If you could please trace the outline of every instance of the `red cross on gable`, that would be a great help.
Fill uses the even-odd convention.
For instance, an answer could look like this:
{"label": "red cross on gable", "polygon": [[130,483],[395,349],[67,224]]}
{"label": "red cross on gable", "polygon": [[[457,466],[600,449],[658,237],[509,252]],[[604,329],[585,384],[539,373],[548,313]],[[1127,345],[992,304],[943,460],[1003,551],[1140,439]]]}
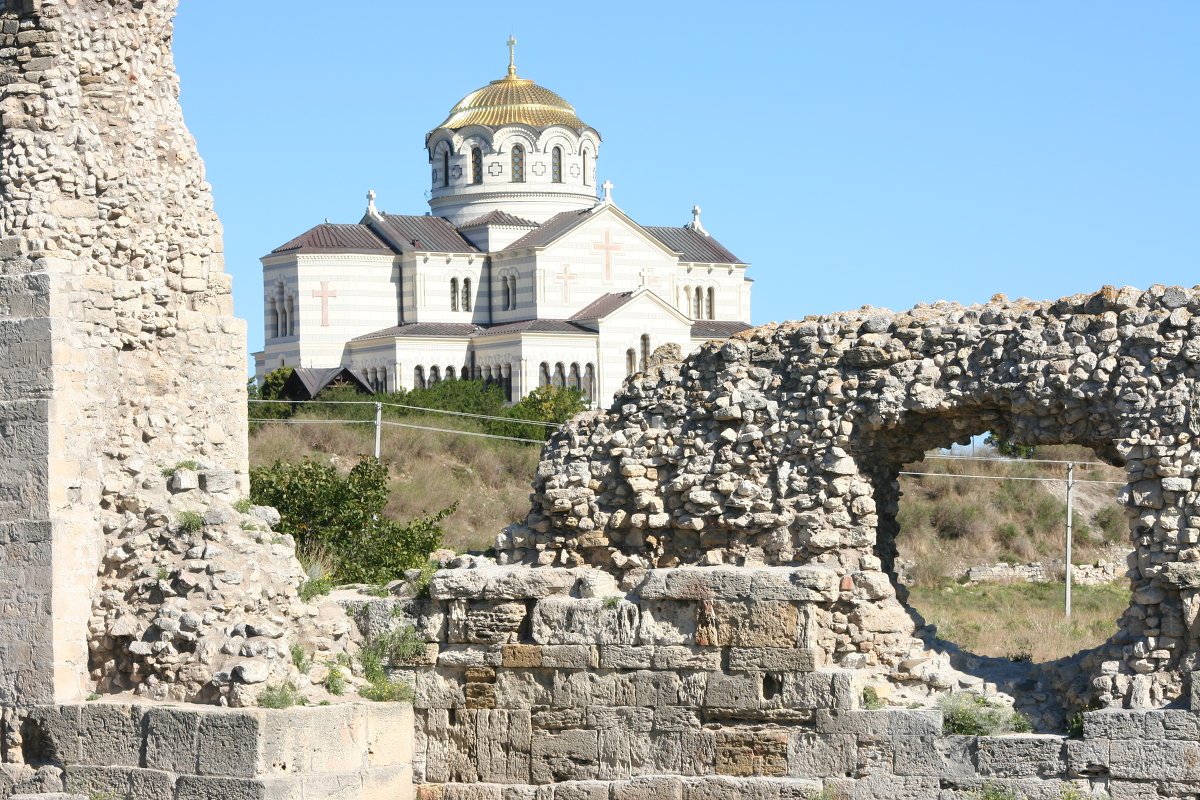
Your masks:
{"label": "red cross on gable", "polygon": [[554,276],[555,280],[562,283],[562,302],[565,306],[570,303],[569,295],[570,283],[578,280],[578,276],[571,274],[570,269],[570,265],[564,264],[560,275]]}
{"label": "red cross on gable", "polygon": [[613,279],[612,274],[612,253],[619,253],[623,251],[623,245],[612,241],[612,232],[607,229],[604,233],[604,241],[595,243],[592,246],[593,252],[604,252],[604,281],[610,281]]}
{"label": "red cross on gable", "polygon": [[329,285],[328,281],[322,281],[320,290],[313,289],[312,293],[312,297],[321,299],[322,316],[321,321],[321,326],[325,327],[329,327],[329,299],[337,297],[337,291],[329,289]]}

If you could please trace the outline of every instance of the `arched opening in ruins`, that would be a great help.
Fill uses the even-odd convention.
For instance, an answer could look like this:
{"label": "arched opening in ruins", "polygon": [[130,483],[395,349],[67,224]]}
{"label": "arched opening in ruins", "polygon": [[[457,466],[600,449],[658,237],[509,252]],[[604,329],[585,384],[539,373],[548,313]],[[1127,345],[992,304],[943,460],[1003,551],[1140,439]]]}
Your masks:
{"label": "arched opening in ruins", "polygon": [[[1129,606],[1130,593],[1126,562],[1132,547],[1129,521],[1116,496],[1126,481],[1120,458],[1111,445],[1028,420],[1015,420],[1005,409],[917,415],[881,438],[879,451],[890,460],[874,477],[879,521],[876,551],[893,580],[899,599],[925,627],[919,634],[952,643],[972,654],[1015,661],[1048,662],[1098,647],[1119,631],[1117,622]],[[1072,616],[1064,613],[1068,469],[1071,464]]]}

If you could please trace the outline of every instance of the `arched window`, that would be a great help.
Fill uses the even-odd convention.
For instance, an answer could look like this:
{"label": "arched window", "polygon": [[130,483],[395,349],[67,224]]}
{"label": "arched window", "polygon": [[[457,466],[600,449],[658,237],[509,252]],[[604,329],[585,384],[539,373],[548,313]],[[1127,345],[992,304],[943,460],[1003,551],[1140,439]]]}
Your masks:
{"label": "arched window", "polygon": [[593,401],[594,388],[595,378],[595,371],[594,364],[588,363],[585,368],[582,387],[583,395],[583,399],[590,405]]}
{"label": "arched window", "polygon": [[503,290],[503,310],[510,310],[512,307],[512,296],[511,283],[508,277],[506,276],[502,278],[504,287]]}
{"label": "arched window", "polygon": [[703,305],[703,292],[701,287],[697,287],[694,289],[693,310],[692,317],[695,319],[702,319]]}
{"label": "arched window", "polygon": [[626,368],[627,374],[631,375],[636,372],[636,354],[634,348],[627,349],[626,358]]}
{"label": "arched window", "polygon": [[582,391],[582,378],[579,365],[578,363],[572,363],[568,375],[567,386]]}
{"label": "arched window", "polygon": [[641,337],[641,367],[643,371],[647,369],[649,362],[651,352],[650,347],[650,338],[648,334],[643,334]]}
{"label": "arched window", "polygon": [[559,183],[563,183],[562,160],[562,151],[561,147],[554,147],[552,150],[552,182]]}
{"label": "arched window", "polygon": [[265,304],[266,310],[266,321],[265,328],[268,338],[275,338],[278,336],[279,320],[279,314],[276,303],[275,298],[269,298]]}
{"label": "arched window", "polygon": [[522,145],[514,145],[511,152],[511,182],[525,182],[525,151]]}
{"label": "arched window", "polygon": [[388,367],[384,367],[379,369],[379,383],[377,390],[381,392],[388,392]]}
{"label": "arched window", "polygon": [[511,304],[510,309],[517,309],[517,276],[509,276]]}
{"label": "arched window", "polygon": [[555,366],[552,382],[554,386],[561,388],[565,385],[565,369],[562,362],[558,362]]}
{"label": "arched window", "polygon": [[446,380],[456,380],[456,375],[455,368],[452,366],[447,366],[445,370],[445,374]]}
{"label": "arched window", "polygon": [[287,307],[287,335],[292,336],[296,336],[295,295],[288,295],[286,303]]}
{"label": "arched window", "polygon": [[439,367],[435,366],[431,366],[429,373],[429,384],[432,385],[440,382],[441,378],[440,374]]}
{"label": "arched window", "polygon": [[470,311],[472,306],[471,303],[471,289],[472,283],[470,278],[463,278],[462,297],[461,307],[463,311]]}
{"label": "arched window", "polygon": [[417,365],[414,369],[413,385],[415,389],[420,389],[425,388],[425,375],[423,367]]}
{"label": "arched window", "polygon": [[582,153],[582,174],[583,182],[586,186],[591,184],[589,169],[589,163],[588,153],[585,149]]}
{"label": "arched window", "polygon": [[550,384],[550,372],[548,364],[545,362],[541,362],[539,370],[539,386],[546,386]]}
{"label": "arched window", "polygon": [[514,401],[513,392],[512,369],[510,365],[502,365],[501,370],[501,379],[506,399],[509,403]]}
{"label": "arched window", "polygon": [[715,288],[710,286],[707,290],[707,298],[706,310],[708,319],[715,319]]}
{"label": "arched window", "polygon": [[482,151],[480,147],[474,147],[471,152],[471,173],[472,177],[471,182],[474,184],[481,184],[483,181],[483,174]]}
{"label": "arched window", "polygon": [[443,187],[448,187],[450,183],[449,151],[447,150],[443,152],[442,162],[443,168],[442,183]]}
{"label": "arched window", "polygon": [[450,282],[450,303],[452,311],[458,311],[459,293],[459,283],[457,278],[452,278]]}

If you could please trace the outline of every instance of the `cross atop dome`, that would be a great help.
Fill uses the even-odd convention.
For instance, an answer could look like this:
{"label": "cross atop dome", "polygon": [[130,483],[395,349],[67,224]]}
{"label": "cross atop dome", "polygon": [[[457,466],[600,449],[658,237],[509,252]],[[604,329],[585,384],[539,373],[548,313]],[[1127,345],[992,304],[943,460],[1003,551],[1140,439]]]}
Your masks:
{"label": "cross atop dome", "polygon": [[510,52],[510,59],[507,74],[509,78],[517,78],[517,72],[515,64],[515,47],[517,43],[517,39],[513,36],[511,34],[506,43]]}

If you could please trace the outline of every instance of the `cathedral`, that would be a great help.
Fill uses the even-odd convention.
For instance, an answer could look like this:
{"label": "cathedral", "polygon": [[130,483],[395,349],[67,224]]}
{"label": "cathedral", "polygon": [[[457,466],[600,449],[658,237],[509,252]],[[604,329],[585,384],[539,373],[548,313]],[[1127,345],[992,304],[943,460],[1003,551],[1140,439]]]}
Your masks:
{"label": "cathedral", "polygon": [[613,201],[611,183],[595,186],[601,138],[563,98],[531,80],[518,77],[511,37],[507,75],[465,96],[425,138],[431,178],[428,212],[418,217],[379,212],[372,192],[360,223],[318,225],[264,256],[265,348],[255,355],[257,377],[282,366],[351,373],[362,383],[379,391],[410,389],[452,378],[480,378],[501,383],[512,402],[545,384],[577,387],[592,405],[605,405],[628,375],[643,368],[656,347],[675,343],[685,354],[706,341],[725,338],[749,327],[752,280],[746,276],[747,265],[704,230],[698,207],[692,209],[692,221],[680,227],[640,226]]}

